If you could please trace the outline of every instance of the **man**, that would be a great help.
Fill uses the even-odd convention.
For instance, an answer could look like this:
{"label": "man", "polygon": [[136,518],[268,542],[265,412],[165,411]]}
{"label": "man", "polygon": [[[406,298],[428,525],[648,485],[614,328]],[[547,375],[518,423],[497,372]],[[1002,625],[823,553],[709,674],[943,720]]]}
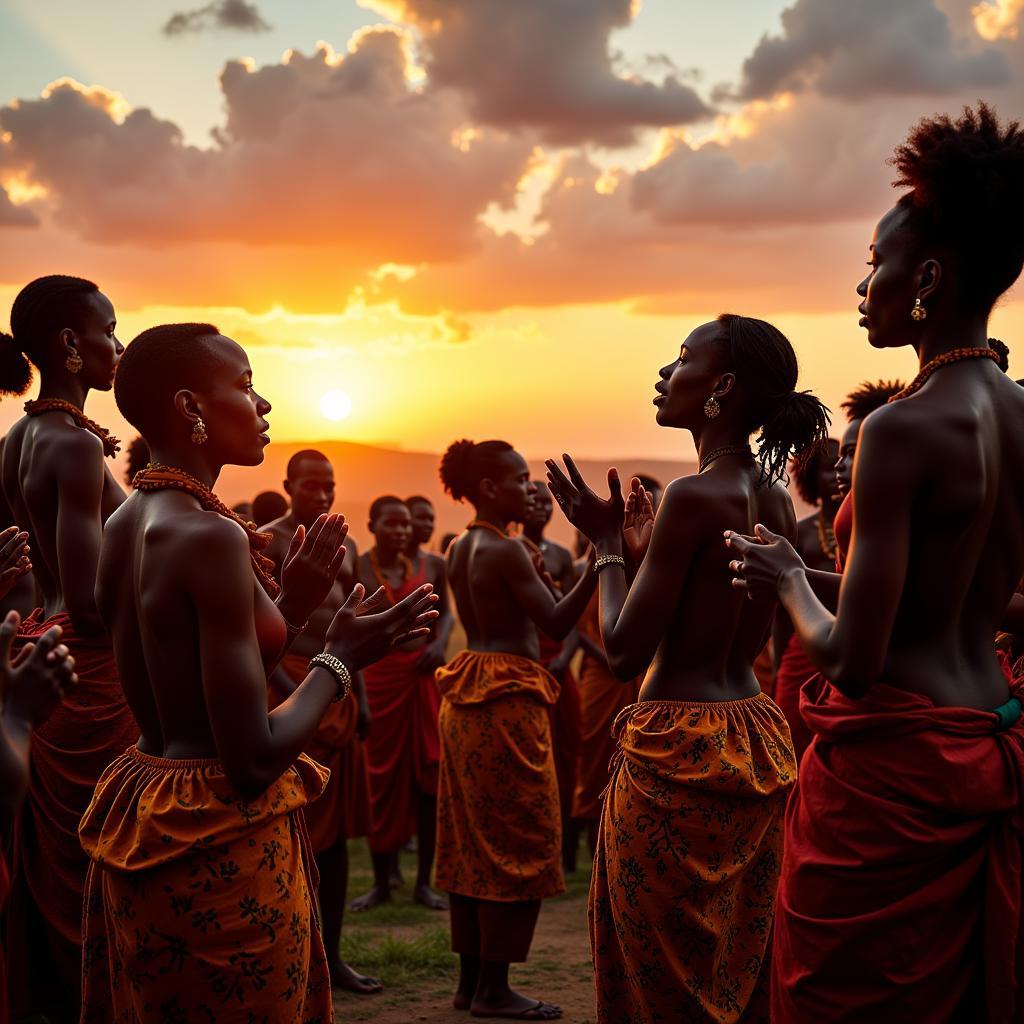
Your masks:
{"label": "man", "polygon": [[[562,644],[539,632],[541,663],[561,684],[558,702],[551,709],[552,737],[561,809],[563,844],[563,870],[567,873],[575,873],[578,831],[571,822],[574,791],[576,787],[582,728],[579,687],[569,664],[580,644],[578,632],[574,629]],[[553,513],[553,499],[546,482],[538,480],[532,482],[535,489],[520,538],[532,555],[539,571],[548,573],[560,596],[570,591],[577,578],[572,553],[562,546],[545,538],[544,533]]]}
{"label": "man", "polygon": [[393,604],[426,581],[432,582],[440,598],[438,627],[433,636],[396,650],[365,672],[366,691],[375,726],[367,744],[373,813],[370,846],[374,870],[374,886],[351,904],[354,910],[367,910],[391,899],[392,878],[397,875],[398,853],[413,834],[417,835],[418,870],[413,899],[430,909],[447,910],[447,901],[431,887],[436,831],[436,803],[440,749],[438,722],[440,698],[433,672],[445,662],[445,649],[452,622],[447,606],[445,565],[438,556],[420,554],[415,564],[406,553],[413,540],[413,522],[408,506],[399,498],[387,494],[371,504],[368,524],[375,545],[358,559],[357,576],[371,594],[382,586]]}
{"label": "man", "polygon": [[[318,895],[332,986],[363,994],[378,993],[383,987],[377,979],[361,975],[339,958],[339,948],[348,879],[347,839],[367,835],[371,821],[365,749],[362,742],[369,732],[370,718],[362,676],[353,674],[353,693],[344,701],[330,706],[307,753],[331,770],[331,778],[322,796],[306,808],[306,821],[320,876]],[[274,538],[265,553],[274,560],[278,578],[297,526],[309,529],[320,515],[329,512],[334,502],[335,484],[332,464],[321,452],[309,449],[297,452],[288,462],[284,489],[291,500],[291,511],[265,526]],[[309,659],[323,650],[326,631],[355,582],[357,554],[354,540],[347,538],[345,558],[336,583],[326,601],[310,619],[270,679],[270,702],[273,707],[285,700],[306,675]]]}

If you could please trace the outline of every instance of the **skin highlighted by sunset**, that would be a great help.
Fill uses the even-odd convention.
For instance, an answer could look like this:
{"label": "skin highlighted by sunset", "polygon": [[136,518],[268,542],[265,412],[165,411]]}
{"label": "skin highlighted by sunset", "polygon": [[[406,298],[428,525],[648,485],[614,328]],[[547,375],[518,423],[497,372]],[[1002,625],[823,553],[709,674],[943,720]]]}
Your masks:
{"label": "skin highlighted by sunset", "polygon": [[0,6],[0,812],[0,1022],[124,1024],[535,1021],[606,1024],[1024,1021],[1024,369],[1024,0],[719,0],[152,0],[9,0]]}

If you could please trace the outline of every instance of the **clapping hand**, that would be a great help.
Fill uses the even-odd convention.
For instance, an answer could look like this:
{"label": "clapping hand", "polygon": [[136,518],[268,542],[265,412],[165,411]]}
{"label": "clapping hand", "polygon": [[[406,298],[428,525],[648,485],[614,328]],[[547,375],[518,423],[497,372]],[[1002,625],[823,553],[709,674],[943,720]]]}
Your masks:
{"label": "clapping hand", "polygon": [[787,539],[775,534],[759,524],[754,527],[754,536],[746,536],[730,531],[725,531],[725,545],[739,556],[728,564],[733,573],[732,586],[745,591],[748,598],[772,600],[777,598],[782,577],[790,570],[802,570],[806,568],[801,558]]}
{"label": "clapping hand", "polygon": [[339,514],[321,514],[307,532],[301,524],[297,527],[284,560],[281,573],[282,599],[286,600],[294,618],[303,623],[326,599],[335,583],[345,557],[344,541],[349,530],[344,516]]}
{"label": "clapping hand", "polygon": [[652,499],[637,477],[633,477],[630,482],[630,490],[625,500],[624,513],[623,538],[634,562],[638,565],[642,562],[650,543],[654,525],[654,511]]}
{"label": "clapping hand", "polygon": [[4,713],[15,717],[33,729],[43,723],[57,706],[65,691],[77,683],[77,676],[74,672],[74,661],[65,645],[58,642],[61,634],[61,627],[55,626],[48,630],[33,643],[26,644],[12,663],[10,655],[11,646],[20,624],[20,618],[17,612],[11,610],[0,624],[0,674],[2,678]]}
{"label": "clapping hand", "polygon": [[602,499],[589,487],[570,456],[564,453],[563,458],[568,474],[568,479],[554,460],[546,460],[548,485],[556,501],[568,520],[589,539],[596,544],[601,539],[618,538],[623,528],[625,509],[618,472],[613,468],[608,470],[609,499]]}
{"label": "clapping hand", "polygon": [[[327,632],[325,650],[341,659],[350,671],[356,671],[384,657],[396,646],[429,634],[432,623],[440,614],[435,608],[438,598],[431,584],[425,584],[391,607],[379,612],[360,611],[365,591],[361,584],[357,584],[335,616]],[[369,602],[378,600],[376,593]]]}
{"label": "clapping hand", "polygon": [[18,526],[12,526],[0,532],[0,600],[7,595],[19,578],[31,571],[30,552],[27,533],[19,530]]}

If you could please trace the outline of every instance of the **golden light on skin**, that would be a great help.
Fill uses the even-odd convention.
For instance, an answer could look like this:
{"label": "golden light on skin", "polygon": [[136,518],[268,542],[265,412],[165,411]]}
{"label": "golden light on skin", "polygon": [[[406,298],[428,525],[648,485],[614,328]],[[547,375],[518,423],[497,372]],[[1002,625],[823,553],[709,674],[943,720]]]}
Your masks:
{"label": "golden light on skin", "polygon": [[333,389],[324,393],[320,400],[320,408],[323,415],[331,421],[340,421],[346,419],[352,412],[352,400],[344,391]]}

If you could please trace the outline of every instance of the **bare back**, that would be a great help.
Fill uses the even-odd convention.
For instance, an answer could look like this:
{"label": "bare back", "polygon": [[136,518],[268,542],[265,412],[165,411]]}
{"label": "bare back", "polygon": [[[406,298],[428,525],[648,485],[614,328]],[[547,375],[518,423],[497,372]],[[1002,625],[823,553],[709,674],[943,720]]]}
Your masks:
{"label": "bare back", "polygon": [[[776,603],[748,600],[732,586],[728,552],[723,545],[723,532],[729,529],[749,535],[757,522],[792,540],[797,534],[792,502],[783,485],[759,486],[760,469],[751,465],[719,465],[702,474],[672,482],[659,509],[650,549],[633,588],[653,588],[656,592],[637,595],[656,603],[658,594],[677,594],[640,695],[643,700],[684,700],[707,701],[739,699],[755,695],[760,691],[752,666],[768,637]],[[645,570],[650,559],[661,559],[656,580]],[[671,551],[687,553],[681,558],[672,556]],[[631,590],[624,616],[634,595]]]}
{"label": "bare back", "polygon": [[[103,524],[124,499],[124,492],[105,465],[102,442],[61,411],[23,417],[14,424],[5,440],[0,475],[5,495],[18,525],[29,533],[32,550],[33,569],[47,616],[67,610],[80,628],[97,625],[88,621],[94,586]],[[62,566],[60,552],[64,551],[67,559]]]}
{"label": "bare back", "polygon": [[[200,633],[196,610],[189,595],[226,570],[217,560],[217,551],[229,530],[244,536],[240,527],[212,512],[202,511],[192,497],[180,491],[168,490],[147,494],[133,493],[108,521],[97,583],[97,601],[113,640],[115,654],[125,694],[141,730],[140,750],[157,757],[184,758],[217,756],[200,664]],[[265,664],[274,662],[285,641],[286,626],[272,601],[250,572],[243,585],[253,587],[255,607],[255,633]],[[234,637],[224,636],[225,646],[234,643]]]}
{"label": "bare back", "polygon": [[523,545],[479,529],[465,531],[450,545],[446,557],[449,584],[454,594],[458,614],[467,635],[467,645],[470,650],[488,653],[505,653],[519,655],[535,660],[539,659],[540,649],[536,626],[505,579],[509,560],[515,558],[529,564],[529,557]]}
{"label": "bare back", "polygon": [[995,656],[993,638],[1024,568],[1024,390],[987,363],[958,366],[937,373],[919,393],[870,415],[862,428],[854,479],[854,535],[840,599],[839,617],[852,612],[854,620],[865,605],[879,559],[897,569],[905,568],[884,660],[883,682],[925,694],[940,704],[992,708],[1006,700],[1006,683]]}

